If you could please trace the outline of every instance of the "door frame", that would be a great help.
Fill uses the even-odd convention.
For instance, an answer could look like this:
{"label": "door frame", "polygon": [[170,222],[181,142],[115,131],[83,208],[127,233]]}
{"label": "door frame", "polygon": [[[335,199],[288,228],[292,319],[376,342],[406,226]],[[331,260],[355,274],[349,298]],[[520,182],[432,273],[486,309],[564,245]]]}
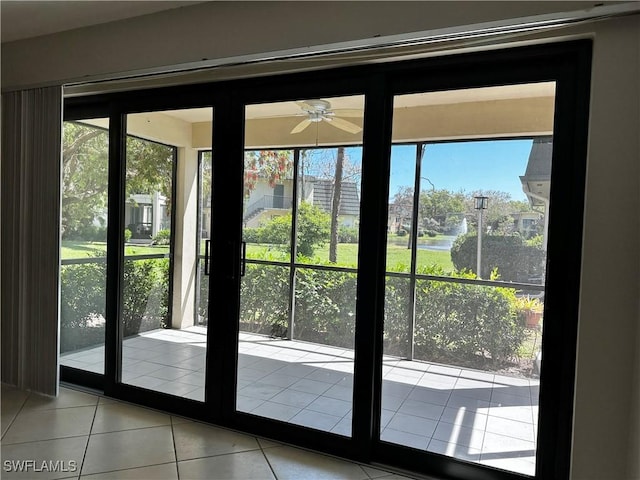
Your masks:
{"label": "door frame", "polygon": [[[117,383],[119,322],[107,322],[105,376],[94,376],[62,366],[62,380],[77,381],[104,390],[104,394],[198,419],[368,463],[377,462],[427,474],[470,479],[512,479],[524,476],[379,441],[381,403],[387,209],[393,103],[393,95],[541,81],[556,81],[553,164],[546,291],[547,318],[543,348],[536,478],[569,479],[582,241],[582,216],[576,213],[583,212],[592,42],[588,39],[432,58],[167,88],[65,99],[65,118],[85,119],[87,114],[110,117],[109,219],[107,273],[107,318],[118,318],[121,285],[122,245],[124,157],[124,114],[144,111],[205,106],[214,108],[213,126],[216,154],[213,168],[212,245],[210,292],[217,317],[222,319],[213,335],[207,335],[207,363],[206,376],[206,403],[202,403]],[[236,384],[242,212],[244,133],[244,104],[345,95],[365,95],[361,205],[360,237],[369,239],[360,247],[356,318],[353,424],[352,439],[238,412],[234,408]]]}

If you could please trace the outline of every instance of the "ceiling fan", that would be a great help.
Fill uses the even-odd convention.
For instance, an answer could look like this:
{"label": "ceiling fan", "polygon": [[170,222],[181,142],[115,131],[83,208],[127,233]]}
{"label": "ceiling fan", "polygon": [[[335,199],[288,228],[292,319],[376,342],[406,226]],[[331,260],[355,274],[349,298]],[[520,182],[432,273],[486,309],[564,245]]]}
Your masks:
{"label": "ceiling fan", "polygon": [[356,124],[340,117],[363,117],[363,111],[354,109],[342,109],[332,110],[331,103],[325,100],[317,99],[294,102],[306,113],[302,114],[308,116],[293,128],[290,133],[293,134],[300,133],[313,123],[318,123],[324,121],[335,127],[353,134],[361,132],[362,128]]}

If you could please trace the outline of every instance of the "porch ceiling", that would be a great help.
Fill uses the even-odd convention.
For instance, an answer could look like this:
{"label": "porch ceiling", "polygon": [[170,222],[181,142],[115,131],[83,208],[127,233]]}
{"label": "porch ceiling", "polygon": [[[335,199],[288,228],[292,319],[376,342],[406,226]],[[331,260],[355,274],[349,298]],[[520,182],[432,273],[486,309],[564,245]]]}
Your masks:
{"label": "porch ceiling", "polygon": [[[396,97],[394,105],[393,142],[402,142],[552,135],[553,122],[555,82],[544,83],[516,85],[413,94]],[[247,148],[282,148],[301,146],[324,146],[361,144],[362,132],[352,134],[324,122],[314,123],[300,133],[290,134],[291,130],[305,117],[300,107],[293,101],[252,105],[247,109],[245,144]],[[203,149],[211,149],[211,108],[193,108],[131,115],[127,133],[172,145]],[[363,110],[364,96],[329,98],[332,110],[349,109]],[[349,117],[349,121],[362,127],[363,119]],[[97,125],[101,121],[90,121]]]}

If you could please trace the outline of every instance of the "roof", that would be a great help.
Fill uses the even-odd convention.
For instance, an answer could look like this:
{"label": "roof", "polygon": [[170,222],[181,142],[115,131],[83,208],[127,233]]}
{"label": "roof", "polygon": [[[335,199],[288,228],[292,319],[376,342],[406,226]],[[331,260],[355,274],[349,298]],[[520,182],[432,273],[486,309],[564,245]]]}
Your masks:
{"label": "roof", "polygon": [[519,177],[523,186],[523,190],[528,197],[532,205],[544,205],[543,199],[548,200],[550,195],[551,168],[553,145],[553,141],[551,136],[534,138],[527,163],[527,167],[524,175]]}
{"label": "roof", "polygon": [[[360,205],[357,187],[356,183],[352,182],[343,182],[341,194],[339,215],[359,215],[360,211]],[[333,192],[333,180],[315,180],[313,183],[313,194],[312,203],[327,212],[331,212],[331,203]]]}

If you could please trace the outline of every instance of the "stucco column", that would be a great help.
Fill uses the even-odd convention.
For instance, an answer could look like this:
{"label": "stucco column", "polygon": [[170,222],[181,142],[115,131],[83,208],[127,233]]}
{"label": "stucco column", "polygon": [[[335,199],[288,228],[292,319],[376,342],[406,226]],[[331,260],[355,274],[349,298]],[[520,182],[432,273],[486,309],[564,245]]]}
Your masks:
{"label": "stucco column", "polygon": [[173,280],[173,308],[171,322],[171,327],[178,329],[194,325],[194,317],[196,282],[196,258],[197,214],[198,200],[197,196],[198,168],[198,150],[180,147],[178,151],[176,197],[174,205],[175,211],[175,223],[174,228],[175,234]]}

